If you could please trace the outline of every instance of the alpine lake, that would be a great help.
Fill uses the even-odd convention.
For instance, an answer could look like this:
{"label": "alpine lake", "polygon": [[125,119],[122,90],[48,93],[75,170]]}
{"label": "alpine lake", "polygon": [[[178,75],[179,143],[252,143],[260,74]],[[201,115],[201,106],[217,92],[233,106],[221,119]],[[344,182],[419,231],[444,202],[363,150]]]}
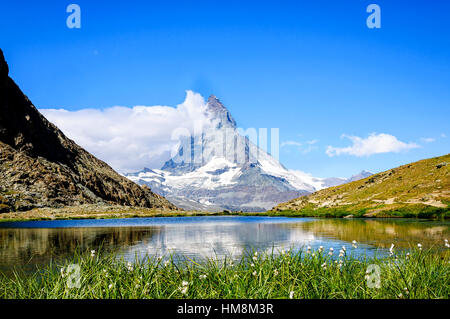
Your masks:
{"label": "alpine lake", "polygon": [[[423,247],[443,247],[444,240],[450,237],[450,221],[437,221],[410,219],[332,219],[244,216],[201,216],[199,217],[170,217],[34,221],[0,223],[0,271],[7,274],[14,270],[27,273],[32,272],[39,267],[61,263],[72,258],[75,252],[97,251],[112,252],[128,261],[156,256],[164,258],[199,260],[206,258],[224,258],[239,259],[244,255],[256,251],[260,253],[278,254],[284,250],[305,250],[309,247],[314,250],[322,246],[326,250],[332,248],[338,251],[343,245],[355,256],[374,256],[381,257],[387,255],[392,244],[398,249],[409,249],[420,243]],[[354,240],[357,244],[351,245]]]}

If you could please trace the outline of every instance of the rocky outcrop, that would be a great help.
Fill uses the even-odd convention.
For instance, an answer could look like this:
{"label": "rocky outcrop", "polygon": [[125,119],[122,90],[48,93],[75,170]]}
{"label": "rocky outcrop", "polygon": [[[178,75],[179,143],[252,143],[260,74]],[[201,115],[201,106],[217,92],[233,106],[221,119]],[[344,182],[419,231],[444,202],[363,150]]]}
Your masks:
{"label": "rocky outcrop", "polygon": [[36,207],[57,207],[96,203],[104,205],[113,204],[141,207],[169,209],[177,209],[163,197],[154,193],[146,186],[139,186],[116,172],[109,166],[86,151],[64,135],[58,128],[47,120],[34,106],[12,79],[8,76],[9,68],[0,49],[0,212],[30,209]]}

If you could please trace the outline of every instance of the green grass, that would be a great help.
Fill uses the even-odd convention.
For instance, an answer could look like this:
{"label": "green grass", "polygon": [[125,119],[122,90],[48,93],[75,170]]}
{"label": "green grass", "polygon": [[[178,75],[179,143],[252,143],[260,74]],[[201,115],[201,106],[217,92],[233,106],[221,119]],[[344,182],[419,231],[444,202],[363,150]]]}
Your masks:
{"label": "green grass", "polygon": [[[67,284],[67,274],[62,274],[60,270],[68,265],[50,266],[45,269],[40,269],[33,275],[0,276],[0,298],[187,298],[290,298],[363,298],[449,298],[450,284],[449,249],[438,253],[434,250],[411,250],[408,257],[405,252],[386,258],[352,258],[352,250],[348,248],[344,257],[338,257],[339,252],[334,252],[334,260],[325,252],[314,251],[293,253],[256,255],[251,251],[233,264],[230,260],[220,261],[214,258],[198,262],[187,259],[175,263],[171,256],[160,259],[154,257],[141,261],[137,261],[132,265],[111,255],[96,254],[92,257],[90,253],[76,255],[71,263],[80,265],[80,288],[69,288]],[[372,288],[368,287],[367,270],[370,264],[378,265],[380,270],[380,288]]]}
{"label": "green grass", "polygon": [[213,216],[226,216],[249,215],[255,215],[268,216],[268,213],[253,213],[249,214],[241,212],[231,212],[227,211],[221,212],[195,211],[173,211],[157,212],[151,211],[142,213],[142,208],[135,208],[136,212],[130,211],[119,211],[110,213],[100,212],[96,212],[92,214],[88,214],[80,215],[62,212],[53,214],[51,217],[45,215],[43,216],[39,216],[33,215],[33,212],[38,210],[33,210],[19,214],[15,214],[14,217],[8,217],[11,215],[7,213],[0,215],[0,223],[5,222],[41,221],[56,220],[71,220],[94,219],[110,219],[133,218],[167,217],[178,217]]}
{"label": "green grass", "polygon": [[278,205],[272,209],[276,211],[299,211],[305,216],[330,215],[334,217],[344,214],[351,214],[357,217],[364,215],[368,217],[402,217],[435,218],[450,218],[450,205],[447,191],[450,187],[450,165],[441,165],[450,162],[450,153],[443,156],[422,160],[372,175],[366,178],[341,185],[323,189],[309,195],[300,197]]}
{"label": "green grass", "polygon": [[[355,218],[368,218],[364,215],[368,212],[368,208],[355,208],[350,205],[347,207],[325,208],[317,208],[307,207],[297,210],[288,209],[279,211],[268,211],[266,215],[273,216],[300,217],[313,217],[336,218],[340,218],[351,215]],[[382,211],[371,217],[382,218],[409,218],[432,219],[450,219],[450,207],[442,208],[419,204],[415,204]]]}
{"label": "green grass", "polygon": [[186,212],[182,211],[170,212],[152,213],[147,215],[143,214],[134,214],[130,213],[124,214],[120,213],[112,213],[99,216],[95,215],[87,215],[79,216],[67,214],[60,216],[53,216],[52,218],[44,216],[35,217],[26,215],[22,218],[21,217],[9,218],[0,218],[0,223],[5,222],[39,221],[54,220],[102,219],[138,218],[159,217],[177,217],[210,216],[258,216],[281,217],[306,217],[329,218],[342,218],[351,214],[353,218],[408,218],[429,219],[442,220],[450,218],[450,208],[440,208],[417,204],[419,205],[410,205],[407,207],[400,207],[386,211],[381,212],[374,216],[370,217],[366,217],[367,209],[353,209],[352,207],[344,208],[313,208],[309,207],[298,210],[287,209],[285,210],[275,210],[264,212],[205,212],[201,211],[193,212]]}

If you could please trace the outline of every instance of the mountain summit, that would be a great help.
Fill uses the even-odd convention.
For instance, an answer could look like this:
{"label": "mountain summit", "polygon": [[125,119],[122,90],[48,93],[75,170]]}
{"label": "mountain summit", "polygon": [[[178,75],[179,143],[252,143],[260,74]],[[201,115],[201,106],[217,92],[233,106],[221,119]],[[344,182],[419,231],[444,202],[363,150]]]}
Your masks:
{"label": "mountain summit", "polygon": [[347,179],[320,179],[301,172],[288,170],[279,161],[250,141],[248,137],[240,135],[236,123],[228,109],[224,106],[216,96],[212,95],[207,100],[205,113],[210,119],[212,125],[207,126],[201,133],[181,139],[177,154],[167,161],[160,170],[145,169],[139,172],[126,175],[130,179],[141,185],[148,185],[157,193],[164,196],[180,207],[187,209],[248,211],[264,211],[271,208],[277,204],[322,188],[344,183]]}
{"label": "mountain summit", "polygon": [[236,128],[236,123],[230,112],[228,110],[220,101],[215,95],[211,95],[208,99],[207,104],[207,112],[212,118],[217,120],[217,124],[216,128],[219,129],[223,127]]}
{"label": "mountain summit", "polygon": [[116,204],[131,206],[175,209],[177,208],[161,196],[153,193],[147,186],[141,187],[115,172],[112,168],[86,151],[69,139],[54,125],[43,116],[8,75],[9,68],[0,49],[0,212],[27,210],[36,207],[54,207],[73,206],[83,204],[99,204],[103,205]]}

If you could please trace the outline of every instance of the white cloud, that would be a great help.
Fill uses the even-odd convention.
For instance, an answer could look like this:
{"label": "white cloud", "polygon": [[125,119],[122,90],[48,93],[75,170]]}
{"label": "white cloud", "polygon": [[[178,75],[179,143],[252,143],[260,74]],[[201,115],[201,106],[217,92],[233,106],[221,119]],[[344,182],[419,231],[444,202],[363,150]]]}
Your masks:
{"label": "white cloud", "polygon": [[442,133],[441,136],[442,138],[446,138],[448,136],[444,133]]}
{"label": "white cloud", "polygon": [[160,168],[166,160],[170,158],[171,154],[177,147],[178,141],[172,138],[172,134],[179,129],[193,133],[201,131],[203,127],[210,125],[210,119],[205,115],[206,103],[200,95],[191,91],[187,91],[185,101],[176,107],[164,106],[137,106],[131,107],[115,106],[101,110],[97,109],[84,109],[77,111],[69,111],[62,109],[44,109],[40,110],[48,120],[54,123],[70,138],[90,152],[107,163],[120,172],[128,172],[140,170],[144,167],[155,168]]}
{"label": "white cloud", "polygon": [[305,154],[312,152],[314,150],[318,149],[318,147],[317,146],[313,146],[311,143],[309,146],[308,144],[308,147],[302,150],[302,153]]}
{"label": "white cloud", "polygon": [[301,147],[303,144],[299,142],[293,141],[283,141],[280,145],[280,147],[290,146],[294,146]]}
{"label": "white cloud", "polygon": [[358,157],[367,156],[380,153],[400,152],[406,150],[421,147],[414,143],[407,143],[400,141],[393,135],[383,133],[379,134],[375,133],[371,133],[367,138],[363,138],[356,136],[343,135],[343,137],[350,139],[352,143],[351,146],[340,148],[338,147],[328,146],[326,150],[326,154],[331,157],[343,154],[353,155]]}
{"label": "white cloud", "polygon": [[420,140],[423,142],[427,143],[431,143],[435,141],[435,138],[421,138]]}
{"label": "white cloud", "polygon": [[319,141],[317,139],[313,139],[313,140],[306,141],[305,144],[301,142],[293,141],[285,141],[280,144],[280,146],[281,148],[289,146],[295,146],[301,153],[305,154],[309,153],[318,148],[318,147],[313,145]]}

